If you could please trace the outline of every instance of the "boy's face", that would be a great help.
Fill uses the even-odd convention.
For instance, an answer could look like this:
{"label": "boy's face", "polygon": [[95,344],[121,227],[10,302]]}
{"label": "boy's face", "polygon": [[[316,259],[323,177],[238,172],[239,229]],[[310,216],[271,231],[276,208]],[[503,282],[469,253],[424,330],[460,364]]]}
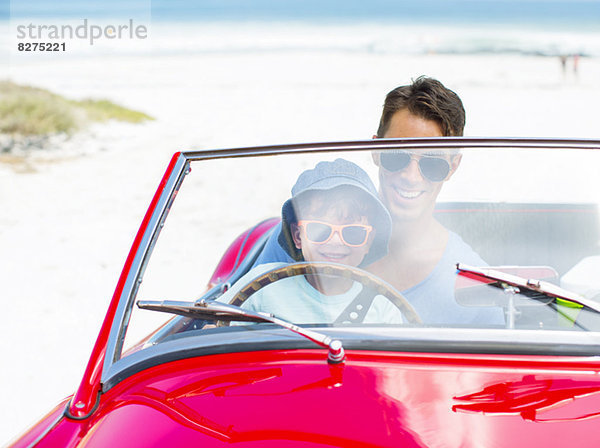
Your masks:
{"label": "boy's face", "polygon": [[[314,243],[307,237],[307,233],[305,229],[297,224],[291,224],[291,231],[296,247],[301,250],[305,261],[318,262],[331,262],[343,264],[355,267],[361,264],[365,256],[369,252],[375,232],[374,228],[369,234],[365,244],[358,247],[354,247],[346,245],[338,231],[334,231],[329,240],[324,243]],[[367,216],[353,217],[336,206],[337,207],[331,207],[324,213],[317,214],[308,212],[303,215],[301,221],[313,220],[334,225],[343,225],[350,224],[369,225]]]}

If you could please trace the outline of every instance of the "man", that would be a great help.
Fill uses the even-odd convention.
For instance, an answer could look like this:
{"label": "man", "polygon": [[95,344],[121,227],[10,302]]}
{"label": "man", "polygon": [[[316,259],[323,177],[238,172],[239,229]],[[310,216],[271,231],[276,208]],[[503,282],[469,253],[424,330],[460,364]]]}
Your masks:
{"label": "man", "polygon": [[[426,324],[502,324],[504,320],[501,308],[469,308],[458,305],[454,298],[454,284],[456,280],[455,264],[459,262],[479,266],[486,264],[459,236],[443,227],[433,215],[436,200],[444,183],[450,179],[460,164],[461,154],[436,155],[386,151],[373,153],[373,160],[379,168],[380,195],[392,218],[392,234],[387,255],[365,268],[390,283],[405,295]],[[420,76],[412,84],[395,88],[386,97],[376,138],[403,138],[457,136],[463,135],[465,120],[465,111],[459,96],[434,79]],[[267,243],[256,264],[274,261],[290,261],[273,236]],[[275,234],[279,234],[279,228],[275,228]]]}
{"label": "man", "polygon": [[[399,151],[373,154],[374,161],[379,168],[380,195],[392,218],[393,225],[388,254],[371,265],[367,269],[390,283],[405,295],[426,323],[444,324],[448,323],[503,324],[503,317],[501,308],[468,308],[459,306],[454,299],[453,291],[456,278],[455,263],[460,262],[478,266],[485,265],[484,261],[457,235],[443,227],[433,215],[436,200],[444,183],[450,179],[460,164],[461,155],[457,153],[449,154],[427,155]],[[458,95],[445,87],[438,80],[420,76],[411,85],[401,86],[391,91],[386,97],[376,138],[389,138],[463,136],[465,122],[465,111]]]}

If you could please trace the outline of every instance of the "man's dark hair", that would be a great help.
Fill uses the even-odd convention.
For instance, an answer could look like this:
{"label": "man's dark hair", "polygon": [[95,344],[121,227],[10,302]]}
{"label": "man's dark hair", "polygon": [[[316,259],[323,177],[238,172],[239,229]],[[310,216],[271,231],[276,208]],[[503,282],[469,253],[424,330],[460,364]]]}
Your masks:
{"label": "man's dark hair", "polygon": [[421,76],[408,85],[398,87],[387,94],[376,137],[382,138],[388,130],[392,116],[398,111],[406,109],[412,114],[423,119],[437,122],[444,136],[462,136],[465,124],[465,112],[462,102],[456,93],[445,87],[440,81],[425,76]]}

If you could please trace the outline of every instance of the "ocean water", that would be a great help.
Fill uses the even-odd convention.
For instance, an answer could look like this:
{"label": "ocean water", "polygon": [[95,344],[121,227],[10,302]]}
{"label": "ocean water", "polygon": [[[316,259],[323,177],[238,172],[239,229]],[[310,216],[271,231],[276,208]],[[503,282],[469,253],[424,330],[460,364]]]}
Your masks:
{"label": "ocean water", "polygon": [[[122,0],[91,0],[84,2],[69,0],[12,0],[7,9],[5,1],[0,13],[0,19],[8,20],[13,29],[16,24],[81,24],[84,18],[90,23],[119,23],[131,19],[148,26],[150,38],[142,45],[135,46],[128,42],[99,42],[97,49],[103,45],[112,52],[151,52],[155,54],[169,54],[217,52],[233,53],[255,51],[338,51],[383,54],[516,54],[550,56],[579,54],[584,57],[600,57],[600,0],[369,0]],[[85,47],[75,46],[76,52],[85,51]]]}
{"label": "ocean water", "polygon": [[419,24],[469,24],[476,23],[517,24],[540,27],[578,28],[585,26],[598,28],[600,16],[600,3],[596,0],[452,0],[343,0],[254,0],[250,2],[243,0],[217,0],[211,1],[171,0],[153,0],[151,4],[153,17],[163,20],[246,20],[250,19],[273,20],[304,20],[313,22],[338,22],[377,21]]}
{"label": "ocean water", "polygon": [[9,12],[12,17],[77,17],[83,15],[97,17],[118,16],[122,17],[132,14],[150,12],[154,20],[169,21],[261,20],[265,21],[296,20],[315,22],[351,22],[372,20],[424,24],[438,23],[455,24],[490,23],[519,24],[527,26],[580,29],[584,27],[596,28],[600,26],[600,1],[595,0],[368,0],[213,0],[89,0],[82,2],[71,0],[59,0],[51,2],[44,0],[3,0],[5,10],[0,12],[6,14],[6,5],[10,5]]}

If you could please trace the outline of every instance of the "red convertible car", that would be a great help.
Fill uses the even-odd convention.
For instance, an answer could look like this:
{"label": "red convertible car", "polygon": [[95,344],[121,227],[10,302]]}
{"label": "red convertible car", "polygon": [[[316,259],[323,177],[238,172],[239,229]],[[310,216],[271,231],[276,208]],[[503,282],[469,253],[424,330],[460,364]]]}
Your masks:
{"label": "red convertible car", "polygon": [[[600,439],[600,141],[533,139],[429,138],[290,145],[176,153],[173,157],[137,233],[80,386],[11,446],[65,447],[228,446],[251,447],[599,447]],[[333,190],[342,188],[343,196],[329,203]]]}

